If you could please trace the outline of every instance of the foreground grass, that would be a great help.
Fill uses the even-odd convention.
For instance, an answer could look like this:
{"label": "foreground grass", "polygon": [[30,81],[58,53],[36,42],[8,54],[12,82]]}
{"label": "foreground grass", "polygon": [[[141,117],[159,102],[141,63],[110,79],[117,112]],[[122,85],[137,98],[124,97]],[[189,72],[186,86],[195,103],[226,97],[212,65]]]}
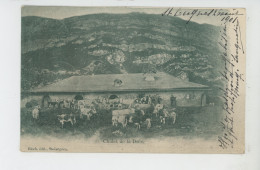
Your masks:
{"label": "foreground grass", "polygon": [[111,111],[101,110],[98,113],[100,114],[90,121],[83,121],[77,118],[77,124],[72,127],[69,123],[65,125],[63,129],[57,119],[57,114],[63,113],[70,112],[70,110],[63,110],[53,109],[45,110],[41,111],[39,120],[35,121],[32,118],[31,109],[23,108],[21,110],[21,135],[44,136],[51,136],[59,138],[78,136],[82,137],[87,138],[93,137],[95,135],[102,140],[102,139],[113,138],[132,138],[136,137],[141,138],[173,137],[179,137],[190,138],[197,137],[206,139],[217,136],[221,131],[221,127],[219,123],[221,116],[222,111],[220,107],[217,106],[209,107],[210,106],[198,109],[191,108],[189,109],[177,109],[177,119],[175,125],[169,124],[164,125],[156,124],[153,120],[151,129],[146,129],[144,126],[141,130],[137,130],[135,127],[129,126],[125,128],[119,127],[112,127],[111,122],[112,114],[111,116]]}

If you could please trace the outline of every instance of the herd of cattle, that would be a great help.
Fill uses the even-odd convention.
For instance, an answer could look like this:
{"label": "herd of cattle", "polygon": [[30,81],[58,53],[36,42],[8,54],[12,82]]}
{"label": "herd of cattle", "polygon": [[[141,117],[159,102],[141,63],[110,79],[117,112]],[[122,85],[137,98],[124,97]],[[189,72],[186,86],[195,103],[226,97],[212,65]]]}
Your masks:
{"label": "herd of cattle", "polygon": [[[174,124],[176,120],[176,115],[175,108],[168,108],[162,104],[139,104],[134,105],[129,105],[128,107],[124,107],[120,106],[117,108],[110,109],[110,115],[112,112],[112,117],[111,122],[113,127],[119,127],[126,128],[127,126],[134,127],[139,130],[139,129],[144,128],[149,129],[153,126],[159,125],[163,125],[168,123],[170,124]],[[93,103],[88,103],[79,100],[76,105],[71,103],[69,107],[73,111],[69,113],[61,113],[57,114],[57,119],[61,126],[61,128],[64,128],[64,125],[67,123],[73,126],[79,121],[83,121],[88,122],[93,121],[93,117],[99,115],[99,109],[95,110],[97,105],[93,105]],[[32,111],[32,118],[35,120],[41,119],[39,115],[41,110],[40,106],[36,106]],[[61,102],[49,102],[49,107],[57,105],[61,106]],[[66,107],[64,101],[62,103],[62,107]]]}
{"label": "herd of cattle", "polygon": [[137,128],[138,129],[144,128],[149,129],[152,127],[152,124],[157,124],[155,125],[162,124],[166,124],[166,122],[169,122],[170,124],[174,124],[176,120],[176,114],[175,109],[171,109],[170,112],[168,109],[164,108],[164,104],[157,104],[156,106],[155,104],[153,111],[151,112],[144,111],[143,109],[137,108],[133,108],[118,110],[113,110],[112,113],[112,126],[117,126],[121,125],[124,128],[129,125],[129,126],[133,126]]}

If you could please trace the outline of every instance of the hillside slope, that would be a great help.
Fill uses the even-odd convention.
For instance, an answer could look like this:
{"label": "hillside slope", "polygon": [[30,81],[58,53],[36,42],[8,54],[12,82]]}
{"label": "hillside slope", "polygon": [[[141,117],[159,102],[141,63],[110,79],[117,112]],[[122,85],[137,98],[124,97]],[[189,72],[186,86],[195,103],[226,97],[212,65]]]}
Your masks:
{"label": "hillside slope", "polygon": [[131,13],[129,14],[96,14],[67,18],[62,20],[58,20],[31,16],[22,18],[22,89],[27,90],[39,86],[45,85],[73,75],[96,74],[125,73],[153,72],[162,71],[184,79],[186,78],[194,82],[212,86],[220,84],[218,72],[221,68],[215,66],[221,65],[220,53],[218,47],[219,27],[205,24],[199,24],[192,22],[186,25],[186,21],[175,17],[164,17],[157,15],[138,13]]}

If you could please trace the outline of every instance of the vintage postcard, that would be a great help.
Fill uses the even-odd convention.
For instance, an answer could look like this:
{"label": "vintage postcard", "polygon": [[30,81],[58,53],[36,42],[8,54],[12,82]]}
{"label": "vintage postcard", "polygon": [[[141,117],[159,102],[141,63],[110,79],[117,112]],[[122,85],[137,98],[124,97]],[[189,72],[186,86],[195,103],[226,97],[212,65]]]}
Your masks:
{"label": "vintage postcard", "polygon": [[245,127],[245,89],[246,79],[245,75],[246,47],[246,10],[241,8],[207,8],[139,7],[78,7],[24,6],[21,12],[21,109],[20,150],[26,152],[125,152],[148,153],[244,153],[245,143],[244,135]]}

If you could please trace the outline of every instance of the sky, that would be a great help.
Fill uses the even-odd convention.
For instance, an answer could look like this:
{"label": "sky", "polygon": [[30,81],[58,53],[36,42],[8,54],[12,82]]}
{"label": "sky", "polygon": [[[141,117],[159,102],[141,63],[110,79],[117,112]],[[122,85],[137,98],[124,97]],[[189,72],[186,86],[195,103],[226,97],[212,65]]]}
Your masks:
{"label": "sky", "polygon": [[[75,16],[79,16],[83,15],[101,13],[109,13],[118,14],[122,13],[141,12],[151,14],[156,14],[160,15],[168,9],[168,7],[162,8],[163,7],[157,8],[153,7],[147,8],[149,7],[79,7],[57,6],[24,6],[22,9],[22,16],[36,16],[49,18],[58,19],[62,19]],[[215,25],[220,25],[220,19],[212,19],[212,17],[198,16],[192,18],[192,21],[202,24],[205,23]],[[190,17],[186,16],[179,17],[186,20]],[[178,10],[178,7],[171,12],[174,13]],[[192,9],[189,10],[192,11]]]}

